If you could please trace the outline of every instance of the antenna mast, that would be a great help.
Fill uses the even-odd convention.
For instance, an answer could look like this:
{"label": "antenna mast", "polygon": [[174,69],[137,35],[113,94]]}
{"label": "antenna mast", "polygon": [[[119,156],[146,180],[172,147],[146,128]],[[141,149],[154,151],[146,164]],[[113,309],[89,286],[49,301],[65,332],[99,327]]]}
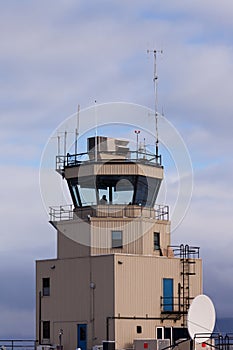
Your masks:
{"label": "antenna mast", "polygon": [[80,109],[80,105],[78,105],[77,116],[77,122],[75,132],[75,161],[76,159],[78,148],[78,144],[79,128],[79,119]]}
{"label": "antenna mast", "polygon": [[158,126],[158,84],[157,65],[157,53],[161,53],[162,55],[163,51],[161,50],[147,50],[147,53],[153,53],[154,57],[154,74],[153,78],[154,88],[154,95],[155,101],[154,99],[155,111],[155,129],[156,145],[155,152],[156,156],[156,160],[158,160],[159,156],[159,145]]}

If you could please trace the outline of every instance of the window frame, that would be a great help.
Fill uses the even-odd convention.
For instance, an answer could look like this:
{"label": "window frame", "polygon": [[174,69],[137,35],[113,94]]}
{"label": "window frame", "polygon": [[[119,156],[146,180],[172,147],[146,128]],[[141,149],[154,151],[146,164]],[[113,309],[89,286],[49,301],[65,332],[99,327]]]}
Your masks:
{"label": "window frame", "polygon": [[173,312],[174,310],[174,279],[172,278],[164,278],[162,279],[163,287],[163,311],[169,312]]}
{"label": "window frame", "polygon": [[[153,237],[153,250],[155,251],[159,251],[161,250],[160,243],[160,232],[154,232]],[[157,239],[154,238],[158,237],[157,238]]]}
{"label": "window frame", "polygon": [[[123,247],[123,231],[121,230],[112,230],[111,233],[111,241],[112,239],[111,243],[112,249],[122,249]],[[114,233],[120,233],[120,238],[114,238]]]}
{"label": "window frame", "polygon": [[[46,278],[42,278],[42,296],[45,297],[50,296],[50,278],[48,277],[44,277]],[[49,283],[46,283],[47,282]]]}
{"label": "window frame", "polygon": [[43,321],[42,326],[42,336],[43,340],[50,340],[51,331],[50,326],[50,321]]}

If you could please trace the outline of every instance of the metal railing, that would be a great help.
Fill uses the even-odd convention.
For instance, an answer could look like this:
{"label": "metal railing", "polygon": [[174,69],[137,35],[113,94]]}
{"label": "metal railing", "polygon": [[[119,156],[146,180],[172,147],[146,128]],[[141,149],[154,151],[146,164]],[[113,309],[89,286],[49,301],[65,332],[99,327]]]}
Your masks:
{"label": "metal railing", "polygon": [[162,160],[161,155],[158,156],[154,154],[137,151],[130,151],[126,153],[127,154],[114,151],[104,151],[100,152],[98,151],[96,155],[92,152],[88,152],[77,154],[71,154],[67,153],[67,155],[60,155],[56,156],[56,170],[60,171],[65,169],[67,167],[71,167],[87,163],[100,162],[107,162],[111,161],[116,162],[138,162],[150,165],[158,166],[162,166]]}
{"label": "metal railing", "polygon": [[68,220],[72,220],[73,218],[73,205],[65,205],[63,206],[59,206],[49,207],[50,211],[49,210],[50,221],[55,221]]}
{"label": "metal railing", "polygon": [[160,300],[160,304],[162,314],[163,313],[181,313],[181,299],[178,295],[178,297],[162,297],[161,295]]}
{"label": "metal railing", "polygon": [[151,218],[156,220],[169,221],[169,207],[165,205],[156,205],[155,208],[146,207],[135,205],[111,205],[92,205],[76,208],[74,209],[72,205],[50,207],[50,221],[73,220],[78,217],[82,219],[87,219],[87,216],[92,217],[116,217],[135,218],[140,217],[147,218]]}
{"label": "metal railing", "polygon": [[[195,334],[194,339],[195,341],[196,339],[199,343],[203,340],[201,339],[205,340],[204,343],[205,344],[214,349],[225,350],[232,350],[233,348],[233,333],[229,333],[223,334],[215,332],[213,333],[201,333]],[[208,340],[205,339],[209,338],[208,339]],[[214,343],[213,341],[214,339]]]}
{"label": "metal railing", "polygon": [[10,339],[5,339],[1,340],[0,338],[0,349],[5,350],[12,350],[16,349],[25,350],[36,350],[36,346],[37,342],[36,340],[17,340],[13,339],[9,340]]}
{"label": "metal railing", "polygon": [[199,258],[200,248],[200,247],[195,246],[191,246],[182,244],[179,246],[169,246],[173,251],[174,252],[174,256],[185,259],[195,258]]}

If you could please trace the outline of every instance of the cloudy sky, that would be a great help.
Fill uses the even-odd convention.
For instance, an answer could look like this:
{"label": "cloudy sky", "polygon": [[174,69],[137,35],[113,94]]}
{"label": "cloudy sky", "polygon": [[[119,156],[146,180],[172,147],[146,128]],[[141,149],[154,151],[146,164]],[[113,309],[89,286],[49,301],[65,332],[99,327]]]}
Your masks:
{"label": "cloudy sky", "polygon": [[[159,86],[159,109],[180,133],[190,153],[193,168],[194,184],[192,197],[188,212],[182,222],[172,235],[173,243],[187,243],[200,246],[204,272],[204,292],[213,299],[219,317],[233,316],[233,283],[232,276],[233,264],[232,205],[233,199],[232,182],[233,174],[232,155],[233,143],[232,139],[233,117],[232,97],[233,65],[233,0],[197,0],[193,1],[169,0],[126,0],[122,1],[110,0],[10,0],[0,2],[0,112],[1,174],[0,191],[1,195],[0,268],[0,337],[34,337],[34,314],[35,290],[34,260],[55,256],[55,231],[48,223],[48,217],[41,200],[39,181],[39,173],[41,156],[48,139],[60,123],[75,112],[79,103],[83,109],[91,106],[96,99],[99,103],[124,101],[153,108],[153,59],[145,53],[147,49],[163,50],[163,54],[158,56]],[[171,191],[176,184],[175,180],[170,179]]]}

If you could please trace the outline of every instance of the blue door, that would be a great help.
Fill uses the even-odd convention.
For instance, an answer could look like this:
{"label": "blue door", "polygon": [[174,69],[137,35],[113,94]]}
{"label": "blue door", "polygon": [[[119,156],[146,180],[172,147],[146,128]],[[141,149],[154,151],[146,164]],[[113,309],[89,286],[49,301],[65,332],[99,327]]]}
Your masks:
{"label": "blue door", "polygon": [[163,310],[166,311],[173,311],[173,279],[168,278],[164,278],[163,281]]}
{"label": "blue door", "polygon": [[78,324],[77,333],[77,347],[82,349],[83,350],[87,350],[87,325],[85,324]]}

